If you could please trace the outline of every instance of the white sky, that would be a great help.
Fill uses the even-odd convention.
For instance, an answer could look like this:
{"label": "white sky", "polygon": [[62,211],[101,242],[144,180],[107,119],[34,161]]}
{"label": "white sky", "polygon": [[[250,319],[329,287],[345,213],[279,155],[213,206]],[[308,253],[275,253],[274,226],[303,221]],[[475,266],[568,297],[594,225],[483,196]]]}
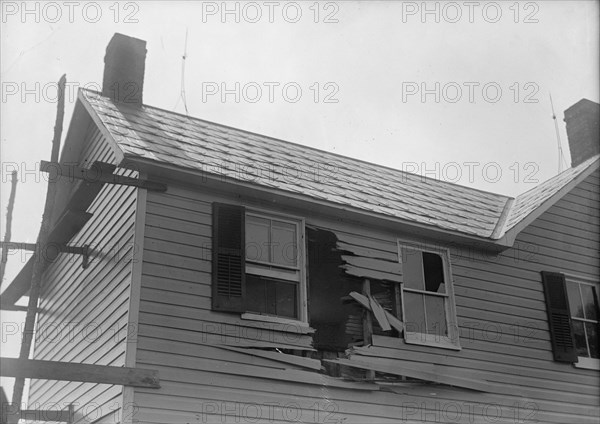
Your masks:
{"label": "white sky", "polygon": [[[189,115],[400,169],[404,169],[494,192],[515,196],[558,173],[558,151],[548,92],[552,92],[566,163],[570,163],[562,112],[583,97],[599,102],[598,47],[598,1],[570,1],[500,2],[319,2],[228,2],[226,8],[240,13],[224,14],[222,2],[108,2],[30,2],[2,1],[1,58],[2,101],[0,130],[2,172],[0,234],[3,238],[11,171],[16,168],[20,174],[13,224],[13,241],[36,242],[46,189],[44,178],[33,171],[40,159],[48,160],[56,110],[55,84],[64,72],[70,82],[63,140],[68,127],[78,86],[100,88],[105,48],[115,31],[148,41],[144,94],[145,104],[185,113],[180,97],[182,58],[187,30],[186,93]],[[22,322],[24,313],[3,313],[2,356],[17,356],[20,337],[5,334],[6,322]],[[12,280],[27,258],[11,254],[3,287]],[[207,89],[222,86],[234,92],[239,82],[239,103],[233,95],[210,95]],[[436,23],[436,13],[423,14],[423,7],[440,12]],[[262,88],[262,97],[255,103],[256,87]],[[269,83],[274,87],[272,103],[269,98]],[[294,103],[298,86],[303,92]],[[423,88],[431,91],[422,99]],[[458,86],[463,96],[456,100]]]}

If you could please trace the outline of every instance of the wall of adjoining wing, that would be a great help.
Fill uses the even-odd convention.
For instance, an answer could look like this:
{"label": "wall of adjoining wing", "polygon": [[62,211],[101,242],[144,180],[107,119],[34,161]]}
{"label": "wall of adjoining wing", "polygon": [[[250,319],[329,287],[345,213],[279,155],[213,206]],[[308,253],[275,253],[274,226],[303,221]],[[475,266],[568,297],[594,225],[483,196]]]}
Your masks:
{"label": "wall of adjoining wing", "polygon": [[[34,359],[117,366],[124,366],[127,337],[132,330],[128,323],[128,312],[132,271],[132,259],[136,251],[133,242],[136,205],[136,188],[106,184],[86,211],[94,215],[68,244],[78,246],[89,245],[91,249],[90,266],[86,269],[82,269],[82,258],[77,255],[62,254],[50,265],[45,274],[35,338]],[[65,408],[70,402],[75,405],[76,419],[82,422],[91,422],[101,419],[117,422],[122,401],[122,386],[60,381],[32,380],[29,398],[29,407],[43,410]],[[114,153],[95,125],[90,124],[85,135],[84,146],[79,157],[79,166],[87,168],[96,160],[116,164]]]}

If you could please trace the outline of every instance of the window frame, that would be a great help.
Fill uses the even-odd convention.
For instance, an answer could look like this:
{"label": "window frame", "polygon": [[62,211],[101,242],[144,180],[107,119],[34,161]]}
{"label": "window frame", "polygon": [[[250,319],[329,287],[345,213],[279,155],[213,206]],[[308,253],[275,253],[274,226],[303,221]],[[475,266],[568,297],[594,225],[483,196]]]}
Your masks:
{"label": "window frame", "polygon": [[[245,222],[248,215],[260,218],[279,221],[295,225],[296,226],[297,252],[297,267],[288,266],[249,260],[245,256],[245,275],[255,275],[279,279],[286,281],[298,282],[298,317],[294,318],[267,314],[251,311],[245,311],[241,313],[241,318],[251,320],[297,325],[301,327],[308,327],[308,299],[306,276],[305,221],[303,217],[257,208],[246,207],[244,212]],[[284,274],[280,274],[272,267],[298,272],[298,279],[290,279]],[[244,253],[248,242],[246,228],[244,228],[246,246],[244,246]],[[262,265],[266,269],[261,269]],[[271,270],[266,268],[271,266]]]}
{"label": "window frame", "polygon": [[[456,315],[456,311],[454,289],[454,283],[451,270],[450,253],[450,249],[436,246],[426,243],[419,243],[409,240],[397,238],[398,255],[398,259],[402,266],[402,283],[400,283],[400,292],[402,312],[401,318],[404,323],[409,322],[406,317],[405,298],[405,291],[412,293],[419,293],[425,295],[444,297],[444,305],[448,334],[447,336],[417,332],[410,332],[406,331],[406,325],[404,332],[404,341],[408,344],[422,345],[453,350],[461,350],[459,335],[459,330]],[[428,292],[424,290],[413,289],[405,287],[404,278],[403,249],[410,248],[416,251],[431,253],[439,256],[442,260],[445,289],[445,294],[440,293]]]}
{"label": "window frame", "polygon": [[[596,296],[600,296],[600,282],[593,279],[567,273],[563,273],[565,280],[565,286],[566,286],[570,283],[578,284],[580,296],[581,296],[581,285],[587,285],[596,288]],[[573,367],[587,369],[600,370],[600,358],[593,358],[578,355],[577,358],[578,362],[573,363]],[[594,322],[598,325],[600,321],[600,316],[598,321],[588,320],[573,316],[573,312],[571,310],[570,315],[570,321],[590,322]],[[567,294],[567,300],[569,303],[568,295],[568,291],[565,287]],[[589,345],[588,347],[588,355],[589,353]],[[587,344],[587,337],[586,342]]]}

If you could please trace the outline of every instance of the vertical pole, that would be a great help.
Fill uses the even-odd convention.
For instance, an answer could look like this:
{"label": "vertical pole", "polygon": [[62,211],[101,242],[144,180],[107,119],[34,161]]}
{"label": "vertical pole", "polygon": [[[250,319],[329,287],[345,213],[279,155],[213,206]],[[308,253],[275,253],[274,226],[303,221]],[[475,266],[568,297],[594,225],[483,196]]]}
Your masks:
{"label": "vertical pole", "polygon": [[[9,243],[11,239],[12,218],[17,185],[18,180],[17,177],[17,171],[13,171],[11,177],[11,190],[8,203],[6,217],[6,226],[4,238],[5,243]],[[8,255],[8,246],[5,244],[2,249],[2,253],[0,261],[0,284],[2,283],[4,276]]]}
{"label": "vertical pole", "polygon": [[[56,181],[58,177],[50,175],[45,203],[36,251],[33,257],[34,265],[33,267],[28,306],[24,327],[20,355],[20,359],[28,359],[31,348],[39,298],[42,280],[42,276],[45,266],[44,250],[48,241],[57,188]],[[64,112],[64,96],[66,81],[66,75],[63,75],[58,83],[58,97],[57,112],[54,130],[54,136],[52,141],[51,162],[58,163],[61,134],[62,135]],[[24,386],[24,378],[16,378],[12,398],[12,403],[20,408],[21,404]]]}
{"label": "vertical pole", "polygon": [[[363,309],[363,341],[364,345],[372,344],[372,332],[373,334],[372,319],[371,312],[364,308]],[[362,293],[365,297],[369,298],[371,293],[370,290],[370,282],[367,278],[363,282]],[[371,370],[366,370],[366,380],[374,380],[375,376],[375,371]]]}

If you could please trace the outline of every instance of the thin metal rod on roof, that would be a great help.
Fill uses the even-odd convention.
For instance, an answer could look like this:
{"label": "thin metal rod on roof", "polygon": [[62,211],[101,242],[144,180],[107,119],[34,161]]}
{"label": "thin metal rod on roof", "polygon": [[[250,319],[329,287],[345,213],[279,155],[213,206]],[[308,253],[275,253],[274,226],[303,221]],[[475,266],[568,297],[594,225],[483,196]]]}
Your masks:
{"label": "thin metal rod on roof", "polygon": [[558,149],[558,173],[561,173],[563,169],[562,168],[563,163],[567,165],[562,149],[562,145],[560,137],[559,129],[554,109],[553,104],[551,93],[549,93],[550,101],[552,112],[552,118],[554,121],[556,135],[557,139]]}
{"label": "thin metal rod on roof", "polygon": [[[34,266],[32,272],[30,292],[22,339],[20,354],[20,359],[28,359],[30,353],[32,342],[40,292],[42,283],[42,276],[44,269],[45,262],[40,255],[43,255],[41,247],[46,245],[50,232],[50,228],[55,201],[57,188],[56,178],[49,180],[40,230],[38,237],[38,250],[33,254]],[[64,110],[64,97],[66,82],[66,75],[63,75],[58,82],[58,95],[57,112],[52,142],[51,157],[51,162],[58,162],[60,142],[63,128]],[[12,405],[21,405],[24,386],[24,377],[16,378],[13,392]]]}
{"label": "thin metal rod on roof", "polygon": [[184,48],[184,53],[182,57],[181,78],[180,92],[180,96],[174,108],[176,108],[180,100],[182,101],[187,116],[189,116],[187,105],[186,95],[185,88],[185,67],[187,55],[188,30],[186,27],[186,32]]}
{"label": "thin metal rod on roof", "polygon": [[[11,242],[11,236],[12,218],[17,185],[18,180],[17,177],[17,171],[13,171],[11,177],[11,190],[8,203],[6,217],[6,225],[4,239],[5,244]],[[2,251],[0,262],[0,284],[2,283],[4,276],[8,255],[8,249],[4,247]]]}

